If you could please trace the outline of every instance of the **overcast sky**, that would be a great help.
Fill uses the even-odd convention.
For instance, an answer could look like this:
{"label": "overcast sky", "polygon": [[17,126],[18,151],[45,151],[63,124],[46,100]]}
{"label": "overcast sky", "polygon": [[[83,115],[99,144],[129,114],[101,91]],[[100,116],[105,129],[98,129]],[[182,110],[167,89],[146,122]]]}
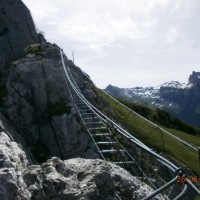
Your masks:
{"label": "overcast sky", "polygon": [[29,8],[32,14],[37,28],[45,33],[46,39],[52,43],[55,43],[62,47],[70,60],[74,51],[75,60],[75,64],[88,73],[96,85],[103,89],[109,84],[120,87],[155,86],[168,81],[176,80],[182,82],[187,82],[189,75],[194,71],[200,71],[200,0],[114,0],[22,0]]}

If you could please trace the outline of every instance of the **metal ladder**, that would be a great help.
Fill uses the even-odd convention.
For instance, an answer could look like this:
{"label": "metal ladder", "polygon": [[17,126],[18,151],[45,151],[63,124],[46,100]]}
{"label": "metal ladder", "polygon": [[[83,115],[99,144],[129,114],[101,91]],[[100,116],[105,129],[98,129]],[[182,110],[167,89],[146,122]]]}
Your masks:
{"label": "metal ladder", "polygon": [[[114,131],[115,131],[114,127],[110,129],[110,125],[106,123],[89,107],[84,103],[70,85],[68,83],[69,90],[75,106],[76,107],[83,124],[85,128],[90,135],[98,150],[98,152],[104,160],[106,160],[121,166],[126,169],[134,171],[136,167],[136,163],[134,159],[128,152],[124,147],[118,140],[115,136]],[[71,80],[73,80],[72,74],[68,71],[69,77],[70,75]]]}
{"label": "metal ladder", "polygon": [[[72,99],[82,121],[82,123],[96,146],[99,153],[104,160],[110,161],[116,164],[121,166],[138,178],[141,178],[155,189],[155,192],[154,192],[142,200],[149,200],[162,192],[166,193],[165,198],[169,200],[173,199],[179,200],[177,199],[188,200],[193,199],[196,195],[200,196],[200,192],[196,184],[187,181],[187,183],[177,184],[177,177],[182,175],[187,176],[187,174],[183,174],[181,169],[171,162],[162,156],[158,154],[153,151],[114,122],[105,115],[94,106],[84,97],[72,75],[69,68],[65,66],[62,51],[61,52],[61,58],[63,66],[63,70],[65,74],[66,82],[71,95]],[[152,181],[151,174],[154,173],[155,166],[157,171],[158,169],[163,170],[165,167],[168,171],[170,177],[166,179],[164,177],[160,176],[162,183],[159,183],[161,180],[155,185]],[[146,174],[141,168],[141,164],[139,165],[137,156],[141,157],[140,152],[145,153],[145,156],[149,156],[142,162],[148,166],[150,161],[152,165],[150,168],[150,174]],[[118,137],[119,135],[123,137],[124,140],[128,141],[132,145],[133,151],[129,151],[125,149],[124,145],[121,145],[123,141],[119,142]],[[159,172],[154,174],[159,175]],[[153,159],[155,161],[152,163]]]}

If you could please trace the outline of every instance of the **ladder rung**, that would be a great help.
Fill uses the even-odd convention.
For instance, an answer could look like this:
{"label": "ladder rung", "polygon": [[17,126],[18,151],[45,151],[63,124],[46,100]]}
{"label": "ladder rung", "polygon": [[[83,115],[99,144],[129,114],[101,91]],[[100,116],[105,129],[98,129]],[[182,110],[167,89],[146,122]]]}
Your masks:
{"label": "ladder rung", "polygon": [[105,127],[92,127],[87,129],[91,130],[99,130],[108,129]]}
{"label": "ladder rung", "polygon": [[101,121],[97,122],[91,121],[93,122],[85,122],[85,124],[103,124]]}
{"label": "ladder rung", "polygon": [[94,113],[92,112],[88,113],[90,112],[84,112],[86,113],[81,113],[81,115],[86,115],[91,114],[89,115],[93,114],[94,116]]}
{"label": "ladder rung", "polygon": [[107,141],[104,141],[100,142],[96,142],[96,144],[117,144],[119,142]]}
{"label": "ladder rung", "polygon": [[90,116],[95,114],[93,113],[81,113],[81,115],[87,115],[85,116],[89,115]]}
{"label": "ladder rung", "polygon": [[83,120],[87,120],[100,119],[97,117],[86,117],[88,118],[83,118]]}
{"label": "ladder rung", "polygon": [[93,115],[95,114],[91,111],[90,110],[86,111],[81,111],[79,110],[81,115],[88,114],[93,114]]}
{"label": "ladder rung", "polygon": [[135,161],[125,161],[123,162],[112,162],[115,164],[135,164]]}
{"label": "ladder rung", "polygon": [[92,134],[92,136],[111,136],[113,134],[109,133],[95,133],[97,134]]}
{"label": "ladder rung", "polygon": [[122,149],[116,150],[117,149],[113,149],[109,150],[102,150],[99,152],[104,153],[112,153],[122,152],[126,151]]}

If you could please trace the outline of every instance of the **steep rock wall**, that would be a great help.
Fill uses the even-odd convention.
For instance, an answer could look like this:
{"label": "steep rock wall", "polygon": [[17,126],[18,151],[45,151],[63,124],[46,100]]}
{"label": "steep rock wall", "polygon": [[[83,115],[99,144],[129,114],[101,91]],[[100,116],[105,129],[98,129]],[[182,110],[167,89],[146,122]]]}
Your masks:
{"label": "steep rock wall", "polygon": [[36,32],[34,23],[32,19],[31,14],[29,10],[24,4],[21,0],[1,0],[0,5],[0,60],[0,64],[5,61],[8,61],[20,58],[21,57],[25,54],[24,49],[27,45],[37,42],[41,41],[39,39],[44,40],[40,34],[39,36]]}
{"label": "steep rock wall", "polygon": [[[41,162],[44,161],[51,156],[58,156],[62,158],[71,158],[77,156],[91,158],[97,158],[96,149],[90,138],[88,133],[84,129],[80,122],[76,108],[75,108],[68,89],[62,67],[59,47],[56,46],[49,43],[38,44],[30,45],[26,50],[27,55],[23,58],[13,62],[12,64],[2,68],[1,73],[4,74],[4,79],[0,83],[1,88],[6,91],[4,96],[1,99],[2,105],[0,105],[3,113],[25,140],[27,146],[29,146],[36,159]],[[66,57],[66,62],[69,62]]]}

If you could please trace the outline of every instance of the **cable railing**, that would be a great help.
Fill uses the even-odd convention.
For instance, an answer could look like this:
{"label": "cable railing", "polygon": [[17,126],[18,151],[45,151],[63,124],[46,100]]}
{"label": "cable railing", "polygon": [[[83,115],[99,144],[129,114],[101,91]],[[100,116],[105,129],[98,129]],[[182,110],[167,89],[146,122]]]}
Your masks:
{"label": "cable railing", "polygon": [[[163,128],[161,126],[150,121],[145,118],[129,108],[104,91],[96,88],[98,94],[107,102],[108,102],[110,107],[115,110],[115,115],[111,112],[105,113],[113,119],[117,119],[118,123],[123,124],[123,128],[129,131],[135,136],[141,140],[145,141],[145,143],[149,145],[154,149],[155,149],[163,154],[171,155],[183,165],[181,166],[186,166],[192,170],[196,174],[200,175],[200,154],[199,149],[197,146],[200,143],[197,136],[190,135],[182,132],[173,130],[173,134]],[[191,141],[192,144],[182,139],[180,139],[184,137]],[[194,144],[197,144],[196,147]]]}
{"label": "cable railing", "polygon": [[[70,89],[72,98],[85,127],[96,146],[99,153],[103,159],[110,161],[123,167],[133,175],[152,186],[156,191],[144,199],[150,199],[162,193],[166,199],[185,199],[187,200],[194,199],[196,195],[200,195],[200,191],[198,189],[196,184],[186,181],[182,183],[178,182],[180,176],[184,176],[187,181],[187,177],[191,173],[185,172],[182,168],[178,167],[173,163],[154,151],[128,132],[115,122],[109,118],[86,99],[79,88],[69,68],[65,63],[62,50],[60,50],[61,58],[68,88]],[[113,146],[108,149],[108,144]],[[104,144],[104,147],[100,146]]]}
{"label": "cable railing", "polygon": [[132,110],[128,107],[122,103],[120,102],[112,96],[105,91],[103,89],[102,92],[103,92],[108,96],[119,104],[124,107],[128,110],[136,115],[148,123],[154,126],[154,127],[159,129],[166,134],[169,135],[176,140],[180,142],[189,147],[197,152],[198,152],[198,147],[193,145],[194,144],[191,144],[184,140],[176,136],[164,129],[160,127],[156,124],[147,119],[136,112]]}
{"label": "cable railing", "polygon": [[[123,103],[119,101],[104,90],[100,89],[98,90],[103,93],[118,104],[119,105],[123,107],[129,111],[128,117],[126,118],[129,118],[130,114],[133,114],[143,120],[147,123],[151,125],[156,129],[158,129],[163,133],[170,136],[171,137],[181,143],[188,147],[194,151],[198,154],[199,154],[199,164],[200,162],[200,147],[197,146],[186,141],[175,135],[164,129],[158,125],[149,120],[136,112],[128,107],[129,106],[124,105]],[[92,81],[88,75],[87,75],[81,70],[85,76],[85,77],[91,81]]]}

